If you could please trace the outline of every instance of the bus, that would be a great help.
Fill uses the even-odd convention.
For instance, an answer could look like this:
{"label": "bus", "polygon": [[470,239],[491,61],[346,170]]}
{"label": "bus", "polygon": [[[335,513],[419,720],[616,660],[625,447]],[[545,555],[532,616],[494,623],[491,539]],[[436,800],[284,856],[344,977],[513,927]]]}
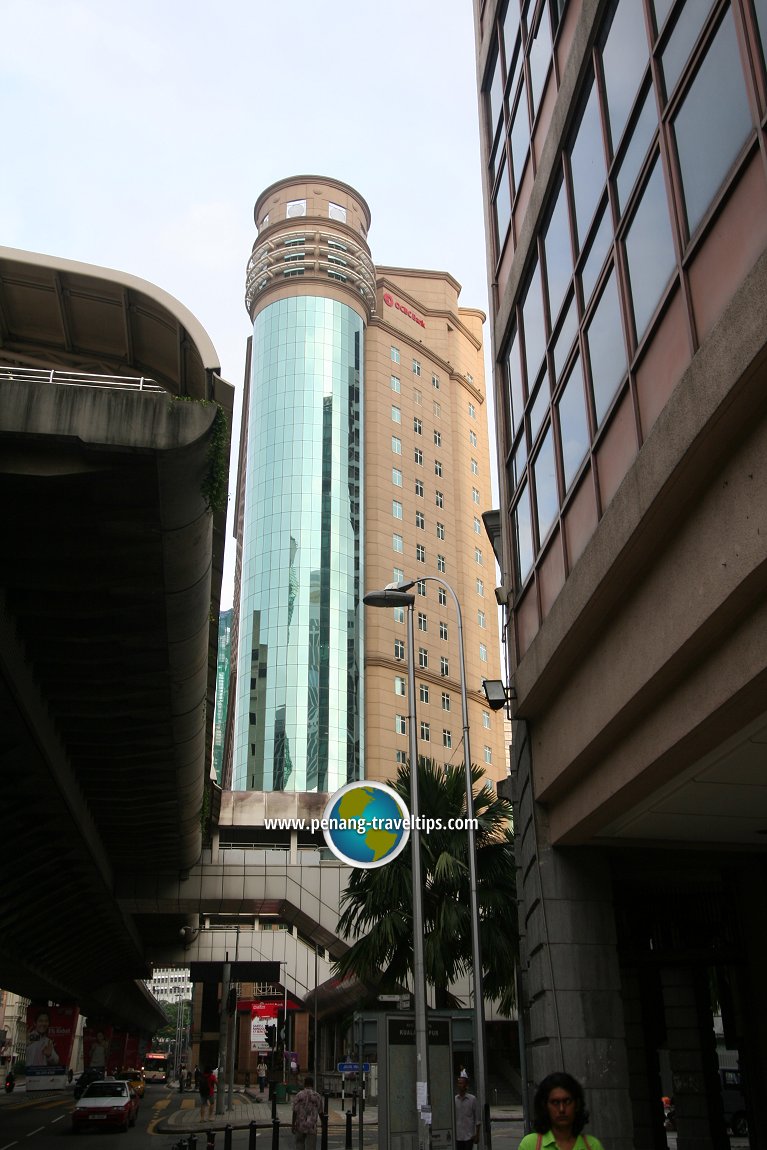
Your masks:
{"label": "bus", "polygon": [[170,1076],[172,1068],[172,1058],[167,1052],[147,1052],[144,1057],[144,1063],[143,1068],[146,1082],[153,1082],[166,1083]]}

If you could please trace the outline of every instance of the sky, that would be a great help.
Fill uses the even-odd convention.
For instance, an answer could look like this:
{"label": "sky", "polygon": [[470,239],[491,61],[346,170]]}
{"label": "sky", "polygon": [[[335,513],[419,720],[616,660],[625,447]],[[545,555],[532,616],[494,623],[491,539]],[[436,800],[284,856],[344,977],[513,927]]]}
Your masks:
{"label": "sky", "polygon": [[[246,264],[256,236],[252,210],[259,194],[274,181],[300,174],[327,176],[349,183],[367,200],[373,218],[368,239],[375,264],[448,270],[462,286],[461,305],[488,310],[472,6],[469,0],[340,0],[325,5],[314,0],[129,0],[0,0],[0,108],[5,129],[3,178],[0,182],[0,244],[117,269],[151,281],[180,300],[201,322],[218,352],[223,376],[241,393],[249,321],[243,301]],[[221,606],[231,606],[234,546],[229,536]]]}

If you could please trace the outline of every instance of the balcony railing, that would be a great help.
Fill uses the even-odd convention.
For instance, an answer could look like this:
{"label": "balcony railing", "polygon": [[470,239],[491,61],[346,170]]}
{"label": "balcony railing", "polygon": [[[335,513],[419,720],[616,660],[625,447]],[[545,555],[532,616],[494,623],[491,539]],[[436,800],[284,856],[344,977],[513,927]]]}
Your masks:
{"label": "balcony railing", "polygon": [[143,391],[153,393],[166,393],[166,389],[155,381],[145,377],[129,377],[83,373],[56,369],[31,368],[0,364],[0,379],[14,380],[70,386],[113,389],[118,390]]}

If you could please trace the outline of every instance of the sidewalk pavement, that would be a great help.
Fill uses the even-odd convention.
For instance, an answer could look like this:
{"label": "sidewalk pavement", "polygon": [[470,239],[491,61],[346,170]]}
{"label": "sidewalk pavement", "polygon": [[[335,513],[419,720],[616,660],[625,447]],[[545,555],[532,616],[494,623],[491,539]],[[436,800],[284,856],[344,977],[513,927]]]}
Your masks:
{"label": "sidewalk pavement", "polygon": [[[231,1097],[232,1106],[220,1115],[216,1115],[210,1120],[201,1121],[199,1099],[196,1092],[185,1093],[180,1108],[166,1119],[161,1120],[157,1127],[161,1132],[198,1133],[210,1130],[222,1130],[229,1126],[235,1129],[248,1128],[253,1121],[260,1126],[270,1127],[272,1122],[272,1105],[267,1094],[236,1086]],[[492,1122],[522,1120],[522,1106],[504,1106],[491,1106],[490,1110]],[[345,1127],[346,1113],[340,1107],[340,1098],[330,1098],[328,1115],[330,1128]],[[280,1125],[290,1127],[292,1114],[292,1103],[277,1104],[276,1111]],[[378,1106],[366,1105],[363,1118],[364,1125],[378,1125]],[[354,1126],[358,1126],[359,1118],[357,1114],[352,1119]]]}

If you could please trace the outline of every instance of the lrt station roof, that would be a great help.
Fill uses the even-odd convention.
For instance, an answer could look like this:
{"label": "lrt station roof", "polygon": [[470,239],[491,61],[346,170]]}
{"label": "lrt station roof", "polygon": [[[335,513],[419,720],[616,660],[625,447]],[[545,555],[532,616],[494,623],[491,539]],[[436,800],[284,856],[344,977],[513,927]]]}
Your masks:
{"label": "lrt station roof", "polygon": [[0,568],[0,756],[4,880],[0,887],[0,986],[32,998],[79,1001],[82,1010],[148,1029],[156,1027],[159,1011],[139,980],[150,975],[153,948],[178,937],[189,918],[183,913],[130,914],[113,894],[122,876],[182,875],[201,857],[204,798],[209,782],[220,588],[223,562],[232,388],[221,379],[215,350],[199,323],[181,304],[149,283],[122,273],[0,247],[0,496],[4,510]]}

